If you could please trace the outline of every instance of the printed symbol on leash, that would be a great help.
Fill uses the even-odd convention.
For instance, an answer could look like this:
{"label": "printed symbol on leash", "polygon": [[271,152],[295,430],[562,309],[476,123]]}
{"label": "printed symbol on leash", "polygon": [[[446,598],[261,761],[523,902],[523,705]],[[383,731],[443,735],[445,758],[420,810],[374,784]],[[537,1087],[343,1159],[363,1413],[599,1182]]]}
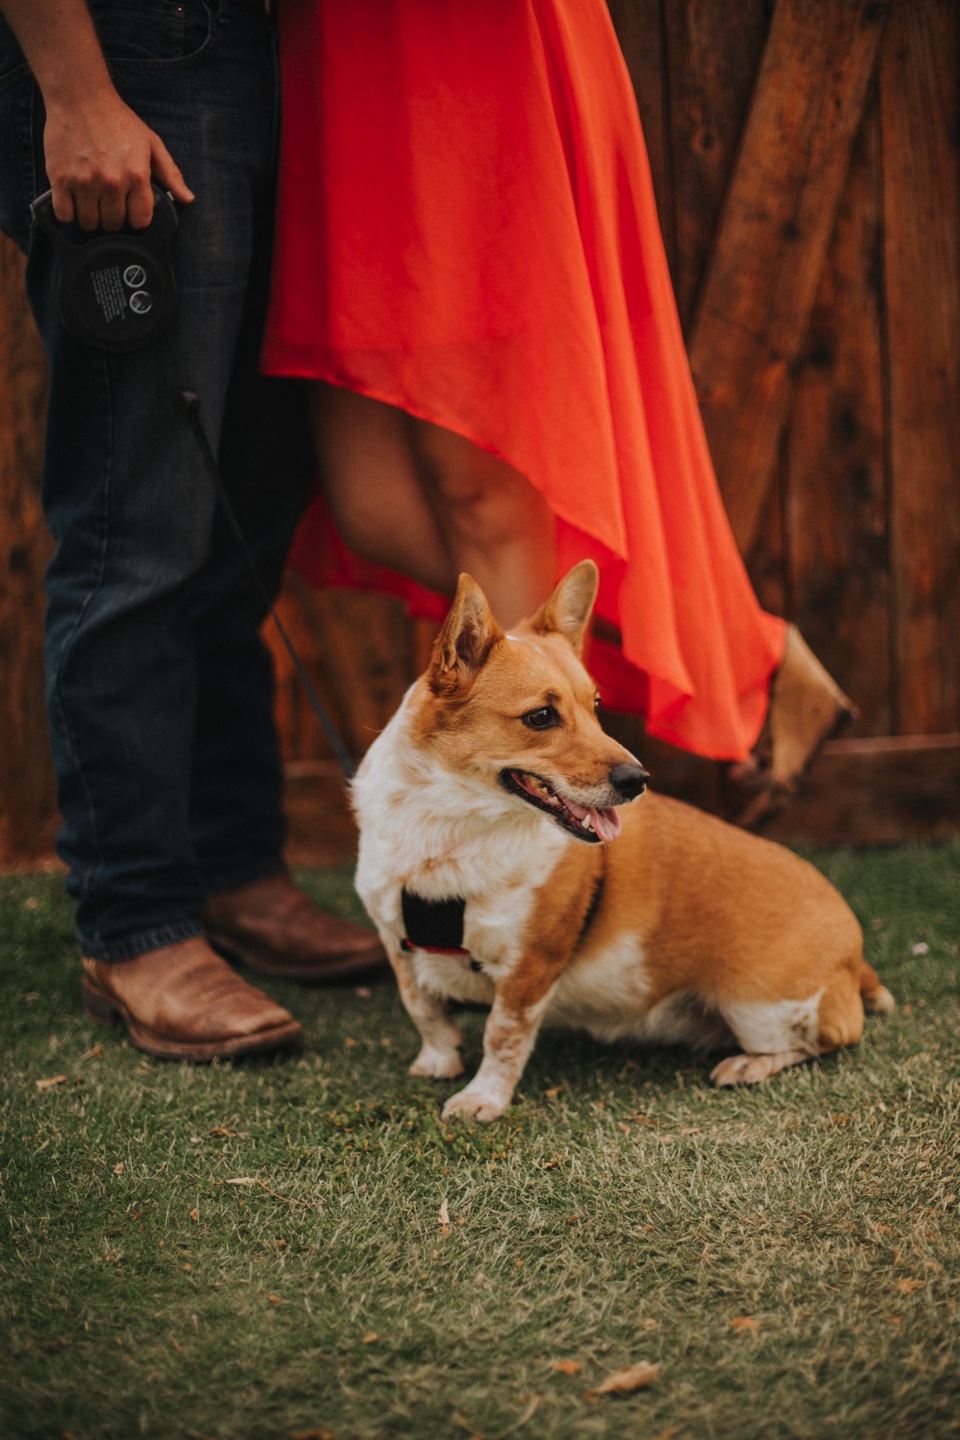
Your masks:
{"label": "printed symbol on leash", "polygon": [[130,308],[137,314],[145,314],[149,312],[152,307],[153,302],[149,293],[143,290],[139,290],[134,292],[130,297],[129,302]]}
{"label": "printed symbol on leash", "polygon": [[124,282],[132,289],[137,289],[145,284],[147,276],[143,266],[138,264],[132,264],[127,266],[123,273]]}

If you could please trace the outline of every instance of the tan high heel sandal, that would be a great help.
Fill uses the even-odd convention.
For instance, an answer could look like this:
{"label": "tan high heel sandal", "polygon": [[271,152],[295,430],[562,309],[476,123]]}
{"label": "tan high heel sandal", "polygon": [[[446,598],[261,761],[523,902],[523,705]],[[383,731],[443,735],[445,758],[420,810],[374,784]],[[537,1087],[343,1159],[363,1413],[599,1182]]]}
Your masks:
{"label": "tan high heel sandal", "polygon": [[799,790],[803,778],[825,741],[837,735],[857,714],[856,708],[809,648],[794,624],[788,626],[783,660],[772,681],[768,714],[763,735],[751,760],[730,768],[730,777],[741,789],[757,791],[734,823],[746,828],[755,828],[773,818]]}

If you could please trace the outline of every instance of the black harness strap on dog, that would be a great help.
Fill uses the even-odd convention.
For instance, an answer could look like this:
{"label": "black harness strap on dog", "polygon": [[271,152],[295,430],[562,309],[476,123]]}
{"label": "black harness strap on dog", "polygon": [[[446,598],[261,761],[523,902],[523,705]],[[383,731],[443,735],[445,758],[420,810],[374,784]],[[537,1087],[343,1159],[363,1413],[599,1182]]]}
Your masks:
{"label": "black harness strap on dog", "polygon": [[603,896],[605,876],[602,868],[594,883],[592,895],[579,932],[574,950],[574,955],[580,949],[590,930],[600,906]]}
{"label": "black harness strap on dog", "polygon": [[464,931],[465,899],[454,898],[435,901],[426,899],[404,889],[401,896],[402,916],[407,939],[401,941],[401,948],[409,953],[417,948],[431,953],[466,955],[470,953],[463,946]]}

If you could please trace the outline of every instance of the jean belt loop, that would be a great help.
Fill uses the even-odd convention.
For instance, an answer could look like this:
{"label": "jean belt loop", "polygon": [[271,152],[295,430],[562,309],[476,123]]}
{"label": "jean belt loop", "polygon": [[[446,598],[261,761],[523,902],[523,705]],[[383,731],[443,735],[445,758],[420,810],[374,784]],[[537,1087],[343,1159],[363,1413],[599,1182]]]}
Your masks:
{"label": "jean belt loop", "polygon": [[229,8],[229,0],[218,0],[219,13],[218,17],[220,25],[225,25],[230,23]]}

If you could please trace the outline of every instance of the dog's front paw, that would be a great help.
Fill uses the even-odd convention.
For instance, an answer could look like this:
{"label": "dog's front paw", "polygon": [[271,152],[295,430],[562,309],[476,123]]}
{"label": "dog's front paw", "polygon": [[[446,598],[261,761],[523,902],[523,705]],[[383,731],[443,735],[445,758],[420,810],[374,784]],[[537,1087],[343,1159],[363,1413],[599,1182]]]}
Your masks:
{"label": "dog's front paw", "polygon": [[419,1055],[409,1067],[409,1073],[413,1076],[437,1079],[452,1079],[463,1073],[464,1067],[457,1049],[443,1050],[424,1044]]}
{"label": "dog's front paw", "polygon": [[468,1087],[449,1098],[442,1110],[442,1119],[448,1119],[454,1116],[459,1116],[465,1119],[474,1119],[487,1123],[497,1119],[503,1113],[507,1103],[501,1103],[490,1094],[480,1091],[473,1091]]}

